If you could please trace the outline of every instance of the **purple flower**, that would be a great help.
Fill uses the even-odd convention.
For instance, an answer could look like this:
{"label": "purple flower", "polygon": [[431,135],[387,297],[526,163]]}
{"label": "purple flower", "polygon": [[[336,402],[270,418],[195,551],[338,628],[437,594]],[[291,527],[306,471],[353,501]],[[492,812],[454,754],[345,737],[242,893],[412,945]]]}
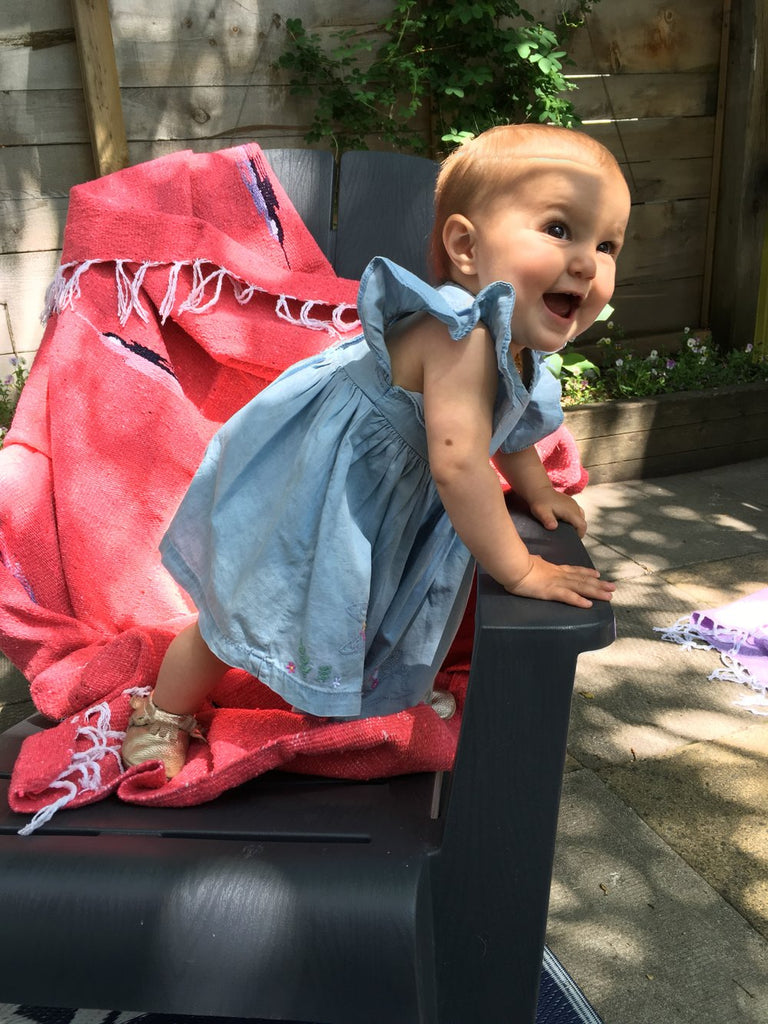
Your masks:
{"label": "purple flower", "polygon": [[669,370],[673,369],[676,365],[676,361],[670,358],[668,358],[666,362],[666,368]]}

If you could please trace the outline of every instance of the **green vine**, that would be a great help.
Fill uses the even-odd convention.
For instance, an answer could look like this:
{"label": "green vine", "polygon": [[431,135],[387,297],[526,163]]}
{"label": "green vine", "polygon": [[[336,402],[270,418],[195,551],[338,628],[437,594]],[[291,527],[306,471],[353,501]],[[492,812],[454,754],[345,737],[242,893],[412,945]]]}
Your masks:
{"label": "green vine", "polygon": [[[299,18],[286,21],[288,44],[276,66],[291,73],[291,93],[314,98],[313,122],[304,139],[311,144],[327,140],[338,150],[366,148],[371,137],[397,148],[435,155],[494,125],[526,120],[573,126],[579,120],[566,94],[576,86],[565,77],[564,65],[571,63],[555,30],[544,25],[513,0],[492,3],[479,0],[396,0],[391,16],[377,27],[386,37],[377,50],[368,35],[350,29],[331,34],[335,44],[328,52],[318,35],[308,33]],[[560,19],[563,35],[575,28],[596,0],[578,0]]]}

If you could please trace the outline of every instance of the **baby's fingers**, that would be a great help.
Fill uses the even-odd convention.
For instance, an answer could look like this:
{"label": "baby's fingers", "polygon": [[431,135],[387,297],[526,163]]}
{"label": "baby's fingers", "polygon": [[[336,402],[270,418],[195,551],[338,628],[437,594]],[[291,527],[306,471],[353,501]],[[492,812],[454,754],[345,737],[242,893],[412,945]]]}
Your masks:
{"label": "baby's fingers", "polygon": [[581,566],[559,565],[547,561],[538,556],[532,556],[529,570],[524,577],[513,586],[508,588],[513,594],[545,600],[553,600],[584,608],[591,607],[593,600],[610,600],[616,586],[601,579],[598,570]]}
{"label": "baby's fingers", "polygon": [[592,607],[592,600],[610,600],[616,588],[614,584],[601,579],[598,571],[583,567],[561,566],[561,574],[557,584],[554,599],[580,607]]}

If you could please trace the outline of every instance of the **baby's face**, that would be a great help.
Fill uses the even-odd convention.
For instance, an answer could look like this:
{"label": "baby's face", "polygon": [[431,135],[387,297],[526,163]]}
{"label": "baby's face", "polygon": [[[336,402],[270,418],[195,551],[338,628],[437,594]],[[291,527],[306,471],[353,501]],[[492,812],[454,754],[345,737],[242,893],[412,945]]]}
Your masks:
{"label": "baby's face", "polygon": [[474,232],[470,280],[465,282],[475,293],[496,280],[512,283],[517,295],[512,320],[512,338],[516,346],[553,353],[593,324],[614,291],[616,260],[623,243],[630,206],[629,192],[623,178],[613,166],[602,169],[564,159],[532,159],[530,173],[524,174],[510,193],[500,195],[469,217]]}

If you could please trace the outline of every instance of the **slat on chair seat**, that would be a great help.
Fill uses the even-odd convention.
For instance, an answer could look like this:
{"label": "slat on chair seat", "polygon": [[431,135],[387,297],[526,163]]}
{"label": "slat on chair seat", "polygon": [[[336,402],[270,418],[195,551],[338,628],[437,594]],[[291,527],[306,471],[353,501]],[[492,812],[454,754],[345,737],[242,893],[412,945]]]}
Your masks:
{"label": "slat on chair seat", "polygon": [[[58,835],[151,835],[180,838],[235,839],[253,842],[369,843],[381,841],[429,846],[438,838],[439,828],[429,815],[435,776],[423,774],[360,783],[272,772],[222,794],[210,803],[178,808],[154,807],[122,803],[113,798],[57,814],[37,834]],[[15,834],[30,818],[10,811],[7,802],[8,780],[0,780],[0,834]],[[29,853],[34,856],[33,841]]]}

